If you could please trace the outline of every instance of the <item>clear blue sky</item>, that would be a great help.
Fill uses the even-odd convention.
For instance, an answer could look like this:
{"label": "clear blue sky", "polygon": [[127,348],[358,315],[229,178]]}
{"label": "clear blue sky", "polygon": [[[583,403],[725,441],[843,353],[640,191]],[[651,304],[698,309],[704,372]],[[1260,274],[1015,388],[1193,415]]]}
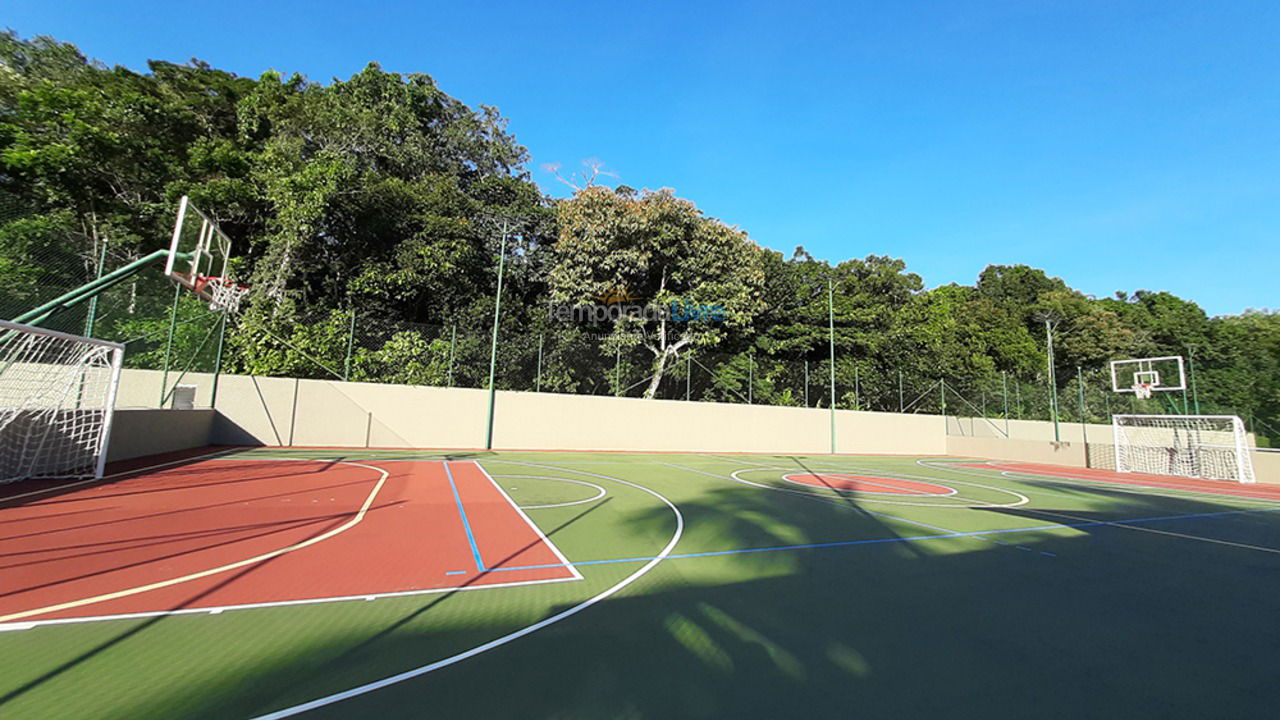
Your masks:
{"label": "clear blue sky", "polygon": [[192,57],[249,77],[271,68],[321,81],[349,76],[374,59],[391,71],[431,73],[444,90],[470,104],[496,105],[531,152],[534,176],[548,193],[566,192],[541,166],[555,161],[572,171],[583,158],[599,157],[631,187],[670,187],[766,246],[789,253],[798,244],[832,261],[875,253],[900,257],[930,285],[972,282],[987,263],[1024,263],[1043,268],[1086,293],[1106,296],[1119,289],[1167,290],[1198,302],[1211,314],[1236,313],[1248,307],[1280,307],[1280,4],[1271,0],[1225,2],[1036,0],[904,2],[491,2],[480,3],[226,2],[210,4],[8,0],[0,21],[24,35],[51,34],[104,61],[142,69],[148,57],[180,62]]}

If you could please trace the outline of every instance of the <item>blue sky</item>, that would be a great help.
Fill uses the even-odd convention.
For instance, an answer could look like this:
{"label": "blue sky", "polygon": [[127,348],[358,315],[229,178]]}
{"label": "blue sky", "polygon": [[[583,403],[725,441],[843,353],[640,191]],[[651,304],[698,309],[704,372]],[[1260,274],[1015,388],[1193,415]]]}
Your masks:
{"label": "blue sky", "polygon": [[797,244],[830,261],[881,253],[901,258],[930,285],[972,282],[988,263],[1024,263],[1043,268],[1084,292],[1106,297],[1116,290],[1167,290],[1198,302],[1212,315],[1280,304],[1280,4],[1270,0],[1221,3],[1125,0],[876,2],[491,2],[481,3],[226,2],[215,4],[8,0],[2,21],[23,35],[52,34],[107,62],[142,68],[148,58],[182,61],[194,57],[249,77],[271,68],[321,81],[350,75],[375,59],[391,71],[430,73],[448,93],[470,104],[494,104],[511,120],[511,129],[531,152],[534,178],[553,195],[568,191],[541,167],[557,161],[567,173],[594,156],[632,187],[671,187],[710,214],[747,230],[758,243],[789,253]]}

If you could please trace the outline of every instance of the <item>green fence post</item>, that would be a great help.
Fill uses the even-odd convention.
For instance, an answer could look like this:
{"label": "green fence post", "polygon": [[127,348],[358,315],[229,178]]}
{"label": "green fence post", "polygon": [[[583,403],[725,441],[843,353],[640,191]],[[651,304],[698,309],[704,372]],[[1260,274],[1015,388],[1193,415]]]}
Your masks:
{"label": "green fence post", "polygon": [[1060,436],[1058,404],[1058,398],[1056,384],[1056,374],[1053,347],[1052,328],[1050,320],[1046,318],[1045,322],[1047,342],[1047,353],[1049,384],[1051,392],[1050,409],[1054,426],[1055,442],[1061,442]]}
{"label": "green fence post", "polygon": [[830,394],[830,437],[831,453],[835,454],[837,450],[836,431],[835,386],[835,366],[834,333],[833,288],[832,280],[828,280],[829,335],[829,359],[830,365],[829,370]]}
{"label": "green fence post", "polygon": [[855,385],[854,389],[855,393],[853,410],[860,410],[860,389],[859,366],[855,365],[854,372],[855,378]]}
{"label": "green fence post", "polygon": [[685,355],[685,402],[689,401],[694,387],[694,356],[690,355]]}
{"label": "green fence post", "polygon": [[1200,414],[1200,409],[1194,364],[1194,347],[1188,347],[1189,353],[1188,366],[1195,414]]}
{"label": "green fence post", "polygon": [[804,361],[804,389],[803,394],[805,407],[809,407],[809,363],[806,358]]}
{"label": "green fence post", "polygon": [[212,382],[211,391],[210,408],[216,407],[216,400],[220,375],[222,366],[227,313],[224,309],[221,314],[214,372]]}
{"label": "green fence post", "polygon": [[[86,337],[92,337],[95,329],[96,313],[98,302],[98,296],[96,293],[91,299],[89,304],[85,329],[84,333]],[[96,280],[100,281],[104,272],[107,247],[107,238],[102,238],[101,243],[101,250],[98,261],[96,276]]]}
{"label": "green fence post", "polygon": [[350,374],[350,369],[353,350],[354,335],[356,316],[354,308],[352,308],[349,326],[349,330],[344,367],[343,380],[348,382]]}
{"label": "green fence post", "polygon": [[451,326],[451,336],[449,358],[447,377],[447,387],[453,387],[454,368],[456,341],[456,323]]}
{"label": "green fence post", "polygon": [[163,365],[162,385],[160,391],[160,407],[163,407],[165,399],[167,395],[166,390],[172,348],[176,326],[176,316],[178,303],[182,289],[182,285],[176,285],[173,302],[171,308],[169,325]]}
{"label": "green fence post", "polygon": [[486,439],[485,450],[492,449],[494,421],[494,413],[496,398],[496,351],[499,328],[501,295],[505,265],[505,250],[507,238],[507,225],[504,221],[503,226],[495,300],[495,309],[491,339],[491,352],[488,389],[488,409],[486,427]]}
{"label": "green fence post", "polygon": [[536,375],[535,382],[535,391],[540,393],[541,387],[541,377],[543,360],[544,338],[544,334],[540,333],[539,340]]}
{"label": "green fence post", "polygon": [[1003,409],[1003,413],[1005,421],[1005,430],[1006,438],[1009,438],[1009,411],[1008,394],[1007,371],[1002,371],[1002,387]]}
{"label": "green fence post", "polygon": [[905,413],[904,396],[903,374],[900,369],[898,373],[899,405],[899,413]]}
{"label": "green fence post", "polygon": [[753,384],[754,366],[753,353],[749,353],[748,358],[749,365],[748,372],[749,370],[748,379],[748,394],[747,396],[748,404],[753,404]]}
{"label": "green fence post", "polygon": [[1087,426],[1085,398],[1081,367],[1077,365],[1078,395],[1079,393],[1079,406],[1081,417],[1082,435],[1082,439],[1086,447],[1087,454]]}
{"label": "green fence post", "polygon": [[686,401],[691,400],[691,387],[692,365],[692,360],[691,355],[686,355]]}

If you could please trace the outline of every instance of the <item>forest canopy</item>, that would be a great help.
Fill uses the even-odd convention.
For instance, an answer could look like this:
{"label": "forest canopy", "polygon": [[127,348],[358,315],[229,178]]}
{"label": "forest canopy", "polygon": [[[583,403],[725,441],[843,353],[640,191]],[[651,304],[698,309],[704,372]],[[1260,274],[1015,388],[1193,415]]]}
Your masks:
{"label": "forest canopy", "polygon": [[[789,255],[758,246],[743,229],[707,215],[672,191],[586,184],[568,198],[554,199],[535,185],[526,166],[529,156],[495,106],[471,107],[444,92],[429,75],[389,73],[374,62],[350,78],[323,83],[270,71],[253,80],[200,63],[149,62],[145,73],[92,61],[67,42],[0,33],[0,305],[8,318],[167,244],[178,199],[185,194],[237,241],[236,273],[253,288],[243,313],[226,329],[224,371],[475,387],[483,382],[500,253],[505,251],[500,388],[938,412],[943,402],[969,405],[952,412],[1044,418],[1047,411],[1046,323],[1054,329],[1056,383],[1064,416],[1104,419],[1111,402],[1105,364],[1113,358],[1179,354],[1195,360],[1197,407],[1242,415],[1259,435],[1280,438],[1280,314],[1263,310],[1210,318],[1195,302],[1158,291],[1117,292],[1112,298],[1090,298],[1039,268],[989,265],[972,284],[927,288],[900,258],[859,253],[833,264],[810,257],[798,236]],[[199,303],[183,300],[172,350],[160,353],[173,293],[157,270],[60,319],[56,327],[129,341],[129,365],[158,368],[164,353],[193,369],[208,369],[217,321]],[[556,306],[621,300],[667,313],[566,323],[551,311]],[[838,392],[827,389],[829,286]]]}

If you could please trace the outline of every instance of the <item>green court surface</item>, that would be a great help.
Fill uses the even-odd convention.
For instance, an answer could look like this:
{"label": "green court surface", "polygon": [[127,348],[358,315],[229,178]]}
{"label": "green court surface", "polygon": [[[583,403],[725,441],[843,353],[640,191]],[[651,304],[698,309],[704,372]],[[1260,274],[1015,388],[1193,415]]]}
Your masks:
{"label": "green court surface", "polygon": [[[580,580],[341,600],[62,623],[10,623],[0,635],[0,717],[13,718],[304,718],[787,718],[1270,717],[1280,699],[1280,500],[1015,472],[952,458],[666,454],[254,450],[238,457],[343,460],[388,470],[408,461],[478,461],[582,576]],[[382,561],[376,551],[332,568],[332,574],[356,578]],[[0,536],[13,534],[8,507],[0,505]],[[424,549],[444,529],[423,527]]]}

